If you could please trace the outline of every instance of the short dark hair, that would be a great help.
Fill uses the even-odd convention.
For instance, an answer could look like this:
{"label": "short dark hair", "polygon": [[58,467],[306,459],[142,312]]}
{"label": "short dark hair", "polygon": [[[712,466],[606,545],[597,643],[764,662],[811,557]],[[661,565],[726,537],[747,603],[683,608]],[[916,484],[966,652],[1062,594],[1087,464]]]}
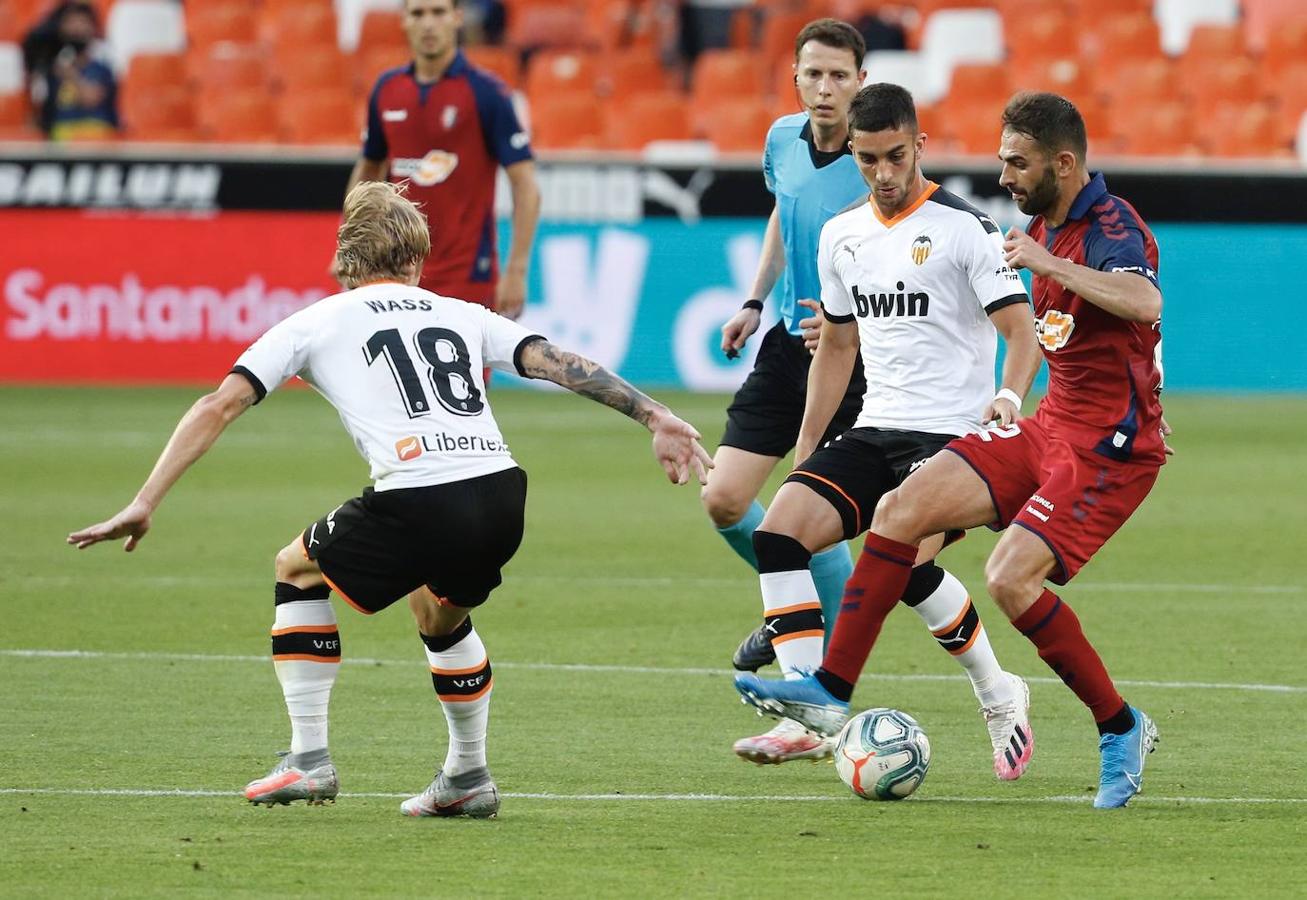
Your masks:
{"label": "short dark hair", "polygon": [[1021,92],[1011,98],[1002,115],[1003,127],[1028,136],[1049,155],[1066,150],[1071,152],[1083,163],[1087,153],[1086,127],[1082,116],[1073,103],[1060,95],[1048,92]]}
{"label": "short dark hair", "polygon": [[866,54],[866,46],[864,38],[858,30],[848,23],[832,18],[822,18],[810,22],[799,31],[795,41],[795,56],[796,62],[802,47],[810,41],[816,41],[821,44],[839,49],[847,49],[854,55],[855,71],[861,69],[863,59]]}
{"label": "short dark hair", "polygon": [[849,126],[851,131],[874,132],[897,129],[906,127],[914,133],[918,130],[918,120],[912,95],[903,86],[887,83],[876,83],[861,88],[852,100],[849,112]]}

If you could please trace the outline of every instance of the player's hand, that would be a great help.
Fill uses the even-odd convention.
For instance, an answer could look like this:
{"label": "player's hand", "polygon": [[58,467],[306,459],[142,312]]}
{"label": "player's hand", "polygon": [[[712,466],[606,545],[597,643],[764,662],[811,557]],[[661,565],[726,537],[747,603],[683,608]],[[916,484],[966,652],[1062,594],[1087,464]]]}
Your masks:
{"label": "player's hand", "polygon": [[987,407],[982,416],[982,422],[988,425],[991,424],[1003,427],[1013,424],[1019,417],[1020,411],[1008,398],[995,398]]}
{"label": "player's hand", "polygon": [[136,499],[112,518],[106,521],[69,534],[65,542],[82,550],[99,542],[127,537],[123,550],[132,552],[150,528],[152,511],[147,505]]}
{"label": "player's hand", "polygon": [[1012,226],[1007,232],[1003,246],[1005,262],[1014,269],[1026,268],[1034,274],[1042,276],[1048,274],[1057,259],[1044,247],[1023,230]]}
{"label": "player's hand", "polygon": [[496,311],[507,318],[515,320],[520,316],[524,307],[526,298],[526,280],[524,274],[515,273],[504,271],[501,275],[496,287]]}
{"label": "player's hand", "polygon": [[700,435],[696,429],[670,412],[665,412],[649,424],[653,433],[653,452],[672,484],[682,485],[688,483],[691,472],[697,477],[700,485],[707,484],[707,470],[713,468],[712,458],[699,443]]}
{"label": "player's hand", "polygon": [[1165,456],[1171,456],[1175,455],[1175,450],[1166,439],[1174,432],[1172,428],[1167,422],[1163,416],[1160,422],[1160,430]]}
{"label": "player's hand", "polygon": [[742,308],[726,323],[722,327],[722,337],[721,348],[728,358],[732,359],[736,358],[750,336],[756,332],[761,322],[761,313],[757,310],[750,308]]}
{"label": "player's hand", "polygon": [[797,301],[798,305],[802,306],[812,311],[813,315],[800,320],[798,324],[802,332],[805,348],[810,354],[814,354],[818,346],[820,336],[822,319],[821,312],[821,305],[819,301],[805,298]]}

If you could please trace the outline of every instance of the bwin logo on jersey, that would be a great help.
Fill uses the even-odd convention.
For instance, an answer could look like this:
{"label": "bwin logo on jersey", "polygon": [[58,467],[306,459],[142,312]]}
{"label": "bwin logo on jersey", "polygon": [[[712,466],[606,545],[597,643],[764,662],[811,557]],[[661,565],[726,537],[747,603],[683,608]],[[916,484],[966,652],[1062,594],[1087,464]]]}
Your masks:
{"label": "bwin logo on jersey", "polygon": [[855,284],[852,288],[856,316],[864,318],[869,317],[909,316],[914,317],[924,317],[928,315],[929,297],[926,292],[905,292],[905,283],[899,280],[896,285],[897,293],[877,293],[863,294]]}
{"label": "bwin logo on jersey", "polygon": [[911,246],[911,256],[915,264],[919,266],[923,264],[928,258],[932,249],[932,242],[929,236],[923,234],[916,238]]}

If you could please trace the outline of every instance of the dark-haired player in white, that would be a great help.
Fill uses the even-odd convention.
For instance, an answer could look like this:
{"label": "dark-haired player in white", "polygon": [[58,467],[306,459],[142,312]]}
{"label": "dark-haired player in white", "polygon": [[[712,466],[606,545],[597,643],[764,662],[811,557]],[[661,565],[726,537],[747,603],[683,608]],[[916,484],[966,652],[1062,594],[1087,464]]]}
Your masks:
{"label": "dark-haired player in white", "polygon": [[[754,535],[763,598],[782,670],[790,680],[804,676],[822,664],[822,632],[807,562],[814,551],[865,532],[880,498],[957,436],[981,431],[986,422],[1014,422],[1040,363],[1029,300],[1017,274],[1003,261],[1001,233],[990,218],[925,178],[918,165],[925,146],[911,94],[897,85],[876,84],[863,88],[852,101],[849,116],[852,154],[871,192],[867,199],[829,220],[821,232],[818,259],[825,321],[809,377],[806,408],[796,450],[796,465]],[[1004,781],[1019,778],[1034,752],[1025,682],[999,668],[966,589],[933,561],[945,539],[938,534],[925,542],[899,599],[917,608],[941,645],[967,667],[989,731],[995,775]],[[853,428],[820,447],[816,446],[838,405],[860,348],[868,388]],[[1001,390],[995,391],[994,375],[998,332],[1007,346]],[[839,618],[861,603],[859,588],[849,583]],[[761,680],[747,673],[735,681],[746,697]],[[812,727],[811,716],[789,716]]]}
{"label": "dark-haired player in white", "polygon": [[272,654],[292,725],[291,749],[271,772],[246,786],[244,796],[255,803],[322,802],[338,795],[338,777],[328,752],[328,703],[342,654],[330,590],[368,616],[411,594],[420,600],[418,620],[433,680],[449,726],[448,754],[428,789],[400,805],[408,816],[494,816],[501,801],[486,764],[485,742],[492,677],[484,646],[467,615],[501,583],[500,572],[522,541],[526,477],[510,455],[485,396],[484,365],[552,381],[624,413],[652,431],[654,454],[672,481],[683,485],[694,471],[701,483],[711,462],[692,427],[609,371],[481,307],[415,287],[430,245],[425,218],[394,184],[365,181],[347,196],[336,256],[339,274],[351,289],[318,302],[275,325],[248,349],[216,391],[199,399],[181,421],[145,483],[127,507],[105,522],[71,533],[66,540],[80,548],[126,536],[125,550],[132,551],[149,529],[153,513],[177,479],[202,456],[232,421],[289,378],[299,375],[331,402],[370,468],[375,485],[323,516],[277,554]]}

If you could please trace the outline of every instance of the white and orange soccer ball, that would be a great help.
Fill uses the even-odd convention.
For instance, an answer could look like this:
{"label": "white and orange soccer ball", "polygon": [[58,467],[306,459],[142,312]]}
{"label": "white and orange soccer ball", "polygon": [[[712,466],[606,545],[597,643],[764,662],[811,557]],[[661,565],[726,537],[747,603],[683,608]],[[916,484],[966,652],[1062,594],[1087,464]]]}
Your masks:
{"label": "white and orange soccer ball", "polygon": [[898,800],[908,797],[920,786],[927,773],[931,756],[930,742],[916,719],[901,711],[887,708],[874,708],[859,713],[850,718],[838,735],[834,750],[834,759],[839,776],[858,796],[871,800]]}

